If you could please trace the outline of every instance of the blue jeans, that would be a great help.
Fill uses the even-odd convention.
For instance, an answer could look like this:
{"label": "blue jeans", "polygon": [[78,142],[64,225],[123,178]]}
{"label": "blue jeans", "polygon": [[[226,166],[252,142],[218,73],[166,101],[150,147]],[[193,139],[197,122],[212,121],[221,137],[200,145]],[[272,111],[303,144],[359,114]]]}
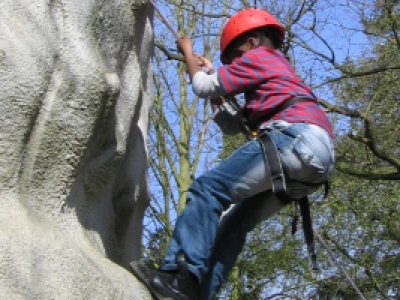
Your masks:
{"label": "blue jeans", "polygon": [[[284,206],[271,192],[271,183],[268,168],[265,164],[262,149],[258,141],[254,140],[247,143],[213,169],[205,173],[194,181],[188,191],[186,207],[177,220],[171,241],[164,261],[163,270],[173,270],[177,268],[175,260],[177,253],[183,252],[188,263],[189,271],[195,275],[201,283],[202,299],[214,299],[217,292],[234,265],[243,247],[247,233],[259,223],[275,213]],[[281,123],[271,124],[267,129],[278,149],[288,182],[288,192],[294,197],[300,198],[312,192],[309,186],[305,186],[298,183],[291,183],[290,179],[305,182],[317,183],[326,181],[332,172],[334,163],[334,155],[333,144],[326,132],[317,126],[302,123],[296,124]],[[221,220],[221,214],[233,204],[236,206]]]}

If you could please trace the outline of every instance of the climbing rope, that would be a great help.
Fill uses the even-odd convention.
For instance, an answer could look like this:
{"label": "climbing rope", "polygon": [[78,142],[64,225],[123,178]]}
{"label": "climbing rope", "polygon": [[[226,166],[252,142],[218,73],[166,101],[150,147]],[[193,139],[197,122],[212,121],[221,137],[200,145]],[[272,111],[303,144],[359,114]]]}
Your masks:
{"label": "climbing rope", "polygon": [[161,21],[163,22],[173,35],[176,40],[179,40],[180,38],[179,34],[176,32],[172,26],[164,16],[161,12],[157,5],[156,4],[154,0],[149,0],[149,1],[152,5],[154,9],[158,15]]}
{"label": "climbing rope", "polygon": [[350,284],[362,300],[367,300],[350,276],[342,266],[338,263],[336,259],[332,254],[329,248],[319,233],[314,229],[314,233],[317,238],[328,254],[328,260],[333,267],[335,266],[343,273]]}

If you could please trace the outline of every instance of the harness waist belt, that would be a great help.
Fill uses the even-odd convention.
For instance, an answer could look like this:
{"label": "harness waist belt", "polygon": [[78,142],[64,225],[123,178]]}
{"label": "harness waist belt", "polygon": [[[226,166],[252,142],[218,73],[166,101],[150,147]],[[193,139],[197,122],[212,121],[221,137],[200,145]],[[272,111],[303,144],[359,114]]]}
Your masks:
{"label": "harness waist belt", "polygon": [[268,121],[274,117],[274,116],[283,111],[294,105],[301,103],[309,102],[318,103],[316,99],[305,98],[293,97],[280,105],[270,110],[267,114],[263,116],[261,122],[256,123],[257,127],[257,128],[262,124]]}

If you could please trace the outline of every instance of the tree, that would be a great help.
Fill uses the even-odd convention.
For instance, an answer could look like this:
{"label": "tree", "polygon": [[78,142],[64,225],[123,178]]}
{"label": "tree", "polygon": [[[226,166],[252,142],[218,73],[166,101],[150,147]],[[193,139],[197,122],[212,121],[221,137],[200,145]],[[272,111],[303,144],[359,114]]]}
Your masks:
{"label": "tree", "polygon": [[[219,29],[227,16],[244,7],[262,7],[277,15],[287,28],[287,36],[283,50],[301,76],[321,98],[321,104],[326,108],[335,124],[337,136],[337,167],[329,199],[322,201],[316,194],[312,201],[316,227],[339,262],[350,274],[368,299],[399,297],[399,279],[396,268],[399,264],[399,222],[396,217],[399,207],[399,174],[400,130],[399,85],[399,4],[395,1],[337,1],[299,0],[295,1],[237,1],[233,2],[179,1],[165,3],[181,32],[195,36],[198,43],[203,38],[204,52],[210,57],[215,57]],[[160,246],[171,233],[174,216],[184,207],[184,194],[197,170],[206,168],[204,149],[209,148],[212,157],[216,155],[215,143],[220,136],[213,136],[206,106],[191,94],[185,81],[183,65],[179,66],[178,74],[174,70],[179,56],[170,49],[175,47],[167,40],[157,41],[155,65],[157,99],[152,117],[153,125],[150,149],[150,163],[153,175],[162,189],[160,196],[152,200],[152,215],[155,227],[149,227],[149,245],[154,245],[155,250],[147,254],[161,258],[164,249]],[[354,299],[358,296],[335,265],[331,265],[325,249],[320,249],[319,258],[323,272],[317,276],[309,271],[301,236],[290,237],[288,224],[294,209],[290,206],[277,216],[261,224],[249,237],[247,245],[228,283],[222,293],[233,299]],[[220,157],[227,157],[229,151],[245,141],[236,138],[224,139],[224,150]],[[361,49],[352,50],[360,40],[366,43],[369,37],[368,43]]]}
{"label": "tree", "polygon": [[[400,224],[395,216],[399,206],[398,161],[400,148],[399,141],[399,60],[398,15],[399,5],[392,1],[365,1],[359,5],[363,33],[370,37],[372,51],[367,58],[353,59],[349,57],[342,63],[337,62],[337,51],[320,28],[329,23],[327,19],[321,22],[321,3],[304,1],[297,15],[307,19],[307,6],[315,19],[311,26],[305,26],[303,18],[291,18],[299,23],[292,22],[286,26],[289,30],[286,46],[293,62],[298,65],[302,58],[295,55],[300,53],[314,63],[308,74],[303,72],[303,78],[323,78],[323,74],[329,77],[313,84],[326,94],[326,84],[331,88],[333,101],[323,101],[324,106],[334,114],[332,119],[336,120],[338,160],[336,176],[333,181],[332,193],[327,202],[314,201],[314,211],[318,211],[317,226],[337,257],[339,264],[345,266],[368,299],[398,297],[399,278],[396,269],[399,264],[399,234]],[[262,224],[249,238],[248,244],[238,265],[243,281],[241,286],[239,299],[272,298],[290,298],[301,299],[315,297],[326,299],[354,299],[358,296],[335,265],[331,266],[324,250],[320,252],[321,264],[326,271],[317,278],[310,273],[304,259],[305,255],[296,240],[288,240],[288,230],[280,224],[287,224],[290,208],[278,216]],[[298,33],[298,29],[306,28],[325,45],[330,55],[326,55],[310,35]],[[231,285],[237,288],[237,280]],[[272,285],[274,292],[267,291]],[[224,145],[230,145],[228,139]]]}
{"label": "tree", "polygon": [[[343,260],[354,274],[367,298],[399,298],[399,280],[397,266],[399,265],[400,223],[395,215],[399,205],[399,175],[400,167],[398,158],[400,153],[400,104],[399,100],[400,90],[398,83],[400,76],[400,46],[398,32],[400,16],[399,11],[399,4],[394,1],[376,1],[369,11],[365,11],[362,22],[373,46],[371,56],[348,61],[340,67],[350,75],[333,86],[340,108],[335,111],[350,117],[345,133],[340,138],[338,145],[338,160],[337,169],[343,175],[336,177],[337,188],[334,194],[335,205],[329,206],[330,214],[339,215],[334,223],[346,223],[347,230],[333,234],[331,229],[327,229],[324,233],[326,237],[339,252]],[[323,290],[334,288],[345,295],[350,293],[348,286],[340,288],[331,281]],[[359,233],[357,237],[351,235],[351,231]]]}
{"label": "tree", "polygon": [[[186,192],[199,169],[205,170],[213,159],[209,158],[217,152],[214,146],[217,137],[209,129],[211,120],[207,101],[194,96],[187,78],[185,67],[179,54],[170,49],[177,49],[174,41],[168,36],[161,34],[166,29],[164,24],[156,23],[156,31],[160,33],[155,41],[156,49],[154,60],[154,79],[156,95],[156,99],[154,107],[150,114],[151,123],[150,132],[149,155],[150,174],[152,190],[152,198],[150,203],[148,233],[147,241],[149,250],[146,254],[157,262],[163,255],[172,233],[174,219],[185,207]],[[175,1],[163,4],[162,9],[167,15],[169,20],[176,20],[174,25],[182,36],[192,36],[196,44],[196,49],[205,56],[210,57],[215,56],[217,41],[213,36],[213,31],[221,25],[225,9],[219,2],[212,3],[204,1]],[[202,47],[197,45],[201,39]],[[220,11],[219,15],[213,16]]]}
{"label": "tree", "polygon": [[[399,78],[400,66],[399,52],[400,48],[399,38],[397,33],[399,20],[398,4],[394,1],[377,1],[375,8],[370,12],[371,16],[365,16],[362,21],[374,47],[371,57],[363,58],[358,61],[349,60],[339,68],[344,71],[344,78],[337,84],[333,86],[338,99],[338,108],[331,107],[332,111],[351,118],[347,138],[341,141],[343,149],[339,154],[338,169],[345,173],[356,177],[374,180],[400,180],[400,174],[399,145],[400,133],[398,125],[399,115],[399,93],[400,89],[397,83]],[[359,151],[355,156],[354,147]],[[351,145],[352,150],[348,148],[344,145]]]}

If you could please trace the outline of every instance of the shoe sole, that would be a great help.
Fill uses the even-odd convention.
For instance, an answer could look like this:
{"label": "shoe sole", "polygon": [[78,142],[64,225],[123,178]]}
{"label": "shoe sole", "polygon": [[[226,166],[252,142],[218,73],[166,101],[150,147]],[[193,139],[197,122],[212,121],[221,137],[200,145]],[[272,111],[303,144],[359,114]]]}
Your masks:
{"label": "shoe sole", "polygon": [[156,273],[152,274],[150,270],[146,269],[144,264],[142,262],[138,261],[132,261],[130,264],[131,269],[133,273],[148,289],[152,295],[156,300],[173,300],[173,298],[169,297],[165,297],[161,295],[155,290],[152,288],[151,284],[151,280],[155,277]]}

